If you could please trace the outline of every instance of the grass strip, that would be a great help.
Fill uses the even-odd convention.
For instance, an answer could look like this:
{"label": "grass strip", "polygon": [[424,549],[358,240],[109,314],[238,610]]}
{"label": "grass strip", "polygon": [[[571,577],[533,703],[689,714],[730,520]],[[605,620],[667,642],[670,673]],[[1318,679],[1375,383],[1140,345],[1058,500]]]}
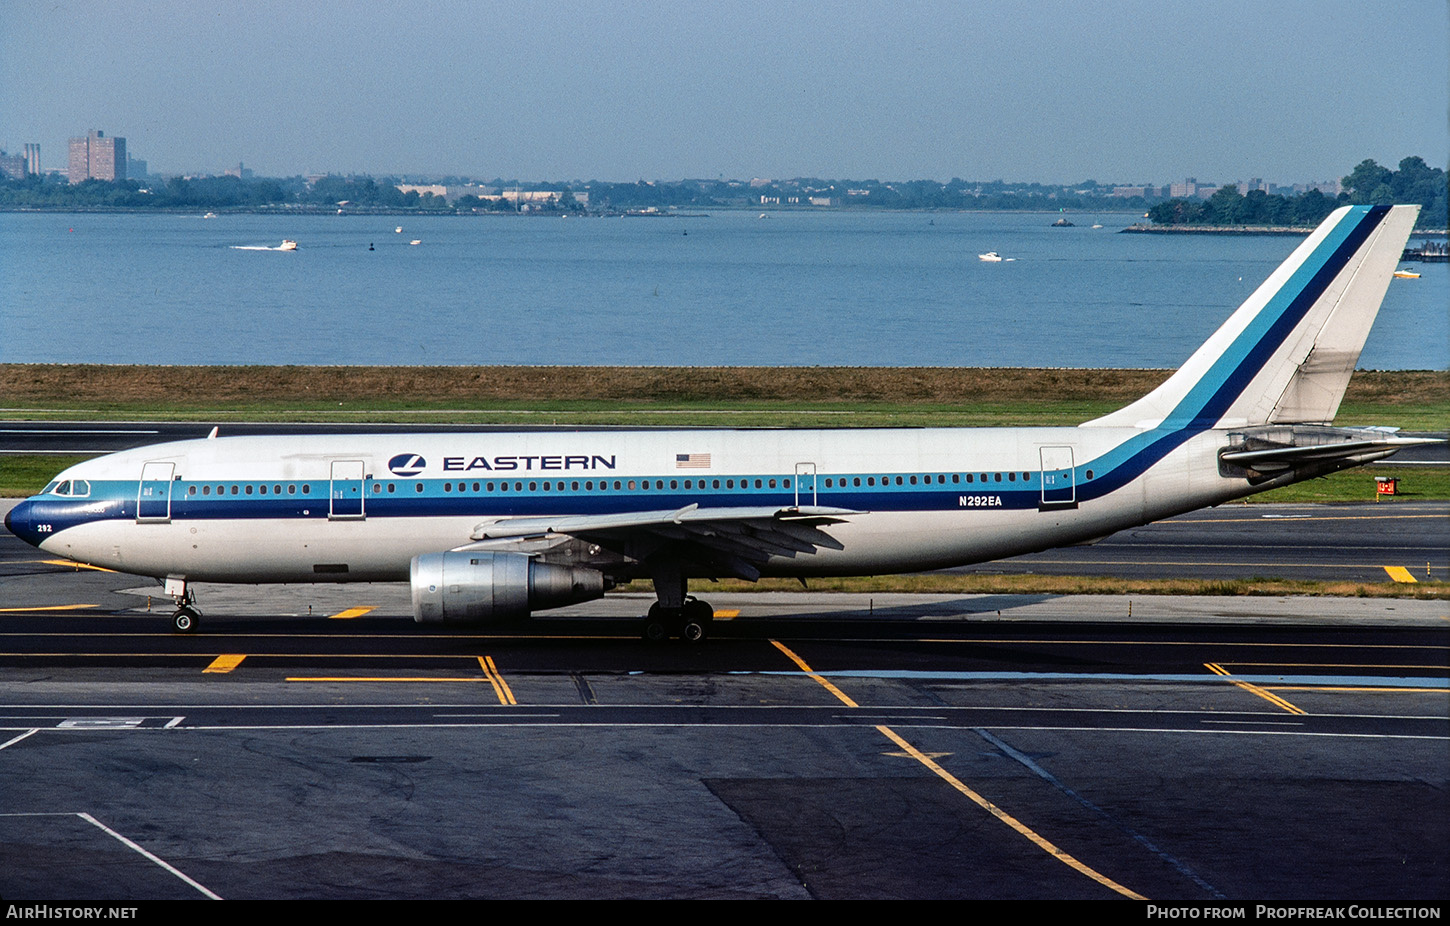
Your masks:
{"label": "grass strip", "polygon": [[[1291,596],[1450,599],[1450,583],[1443,579],[1427,580],[1419,574],[1417,584],[1300,580],[1271,577],[1253,577],[1229,580],[1205,579],[1131,579],[1108,576],[1069,576],[994,573],[990,574],[931,573],[906,575],[807,579],[809,591],[865,593],[1008,594],[1191,596]],[[729,578],[705,585],[697,582],[693,592],[707,599],[714,592],[728,593],[802,591],[802,585],[795,579],[763,579],[754,583]],[[619,587],[619,591],[652,595],[652,585],[638,580]]]}

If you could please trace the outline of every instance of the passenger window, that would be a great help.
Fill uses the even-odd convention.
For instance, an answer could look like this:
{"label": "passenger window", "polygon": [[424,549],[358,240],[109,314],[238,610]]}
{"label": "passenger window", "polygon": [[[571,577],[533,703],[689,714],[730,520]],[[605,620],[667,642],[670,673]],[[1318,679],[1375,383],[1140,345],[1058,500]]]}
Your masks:
{"label": "passenger window", "polygon": [[249,495],[253,494],[254,488],[250,483],[245,486],[245,494]]}
{"label": "passenger window", "polygon": [[188,495],[196,495],[196,486],[191,486],[188,491]]}

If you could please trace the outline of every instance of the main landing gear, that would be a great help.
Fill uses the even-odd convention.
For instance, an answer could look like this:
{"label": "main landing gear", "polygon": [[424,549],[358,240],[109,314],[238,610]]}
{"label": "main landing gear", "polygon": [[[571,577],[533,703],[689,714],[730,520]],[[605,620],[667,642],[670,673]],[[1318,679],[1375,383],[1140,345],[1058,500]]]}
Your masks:
{"label": "main landing gear", "polygon": [[168,577],[164,584],[166,594],[170,595],[176,603],[177,608],[172,617],[173,632],[186,634],[194,632],[201,617],[201,612],[195,605],[194,593],[184,579],[176,579]]}
{"label": "main landing gear", "polygon": [[688,596],[680,607],[670,608],[657,603],[651,606],[644,620],[642,635],[645,640],[652,642],[661,642],[674,637],[693,643],[703,642],[710,634],[714,618],[714,608],[707,603]]}
{"label": "main landing gear", "polygon": [[715,612],[712,606],[687,594],[687,580],[679,563],[660,558],[651,563],[651,579],[658,599],[643,620],[642,635],[646,641],[659,642],[674,637],[693,643],[703,642],[710,634]]}

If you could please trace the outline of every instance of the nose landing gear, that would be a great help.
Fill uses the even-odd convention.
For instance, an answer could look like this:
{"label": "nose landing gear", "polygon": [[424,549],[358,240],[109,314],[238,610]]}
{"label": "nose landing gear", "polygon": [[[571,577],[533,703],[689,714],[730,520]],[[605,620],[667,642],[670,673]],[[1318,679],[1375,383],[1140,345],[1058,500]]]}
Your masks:
{"label": "nose landing gear", "polygon": [[172,617],[173,632],[186,634],[195,632],[202,613],[195,605],[195,596],[185,579],[168,577],[164,584],[166,594],[172,597],[177,607]]}

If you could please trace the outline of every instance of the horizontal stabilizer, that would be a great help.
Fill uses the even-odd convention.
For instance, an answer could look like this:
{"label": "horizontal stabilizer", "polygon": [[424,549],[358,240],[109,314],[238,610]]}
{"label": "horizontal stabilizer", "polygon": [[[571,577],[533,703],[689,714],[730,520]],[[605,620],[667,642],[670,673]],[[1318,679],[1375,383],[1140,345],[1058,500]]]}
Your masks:
{"label": "horizontal stabilizer", "polygon": [[1410,438],[1386,437],[1381,439],[1354,440],[1314,446],[1299,446],[1252,450],[1228,451],[1220,455],[1223,461],[1239,466],[1264,471],[1290,468],[1305,463],[1338,460],[1364,462],[1385,457],[1406,447],[1445,442],[1435,438]]}

